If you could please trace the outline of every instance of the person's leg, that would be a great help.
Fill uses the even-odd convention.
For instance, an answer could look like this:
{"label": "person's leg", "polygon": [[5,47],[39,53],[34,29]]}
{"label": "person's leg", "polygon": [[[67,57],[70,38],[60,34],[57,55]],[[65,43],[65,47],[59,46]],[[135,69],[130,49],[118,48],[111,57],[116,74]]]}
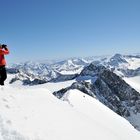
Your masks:
{"label": "person's leg", "polygon": [[0,68],[0,85],[2,85],[2,68]]}
{"label": "person's leg", "polygon": [[1,67],[0,74],[0,85],[4,85],[4,81],[5,81],[7,77],[6,68],[4,66],[2,69]]}

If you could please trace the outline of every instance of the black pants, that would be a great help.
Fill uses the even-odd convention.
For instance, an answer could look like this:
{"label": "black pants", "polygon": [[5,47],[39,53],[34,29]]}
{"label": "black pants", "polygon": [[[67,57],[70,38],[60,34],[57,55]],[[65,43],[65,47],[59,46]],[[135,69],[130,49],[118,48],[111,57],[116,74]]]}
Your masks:
{"label": "black pants", "polygon": [[0,85],[4,85],[4,82],[7,78],[7,74],[5,66],[0,66]]}

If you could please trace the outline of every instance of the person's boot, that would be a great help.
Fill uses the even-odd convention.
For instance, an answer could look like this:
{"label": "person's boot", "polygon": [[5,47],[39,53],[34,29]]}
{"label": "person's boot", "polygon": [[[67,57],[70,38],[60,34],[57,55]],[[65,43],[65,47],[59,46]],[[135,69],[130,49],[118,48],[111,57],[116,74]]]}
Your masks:
{"label": "person's boot", "polygon": [[4,82],[1,82],[0,85],[2,87],[0,87],[3,92],[4,88]]}

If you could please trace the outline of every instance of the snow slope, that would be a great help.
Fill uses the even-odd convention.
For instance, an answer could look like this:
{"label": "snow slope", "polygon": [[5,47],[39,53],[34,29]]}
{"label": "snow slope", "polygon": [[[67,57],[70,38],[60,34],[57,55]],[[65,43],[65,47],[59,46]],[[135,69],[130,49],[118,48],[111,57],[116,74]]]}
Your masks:
{"label": "snow slope", "polygon": [[133,77],[129,78],[125,77],[124,80],[135,89],[139,92],[140,92],[140,76],[135,76],[137,77]]}
{"label": "snow slope", "polygon": [[128,67],[128,69],[134,69],[134,70],[140,67],[140,58],[131,57],[133,58],[128,58],[126,59],[129,64]]}
{"label": "snow slope", "polygon": [[28,88],[27,89],[7,86],[2,89],[4,90],[0,89],[0,140],[93,140],[97,140],[101,139],[108,140],[125,140],[123,139],[132,140],[140,140],[140,133],[133,128],[127,121],[110,110],[95,99],[88,96],[77,90],[72,90],[68,93],[66,98],[69,100],[70,104],[62,101],[53,96],[51,92],[47,89],[42,87],[33,89]]}

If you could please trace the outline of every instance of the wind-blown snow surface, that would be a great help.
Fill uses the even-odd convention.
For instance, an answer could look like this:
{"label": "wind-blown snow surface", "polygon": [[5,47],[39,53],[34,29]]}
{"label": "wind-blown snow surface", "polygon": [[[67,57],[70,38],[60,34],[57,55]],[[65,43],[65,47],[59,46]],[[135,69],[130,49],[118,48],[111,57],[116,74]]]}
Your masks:
{"label": "wind-blown snow surface", "polygon": [[129,78],[125,77],[124,79],[126,82],[139,92],[140,92],[140,76],[137,76]]}
{"label": "wind-blown snow surface", "polygon": [[21,88],[6,86],[8,87],[4,87],[4,90],[0,89],[0,140],[94,140],[98,140],[102,139],[107,140],[125,140],[123,139],[132,140],[140,140],[140,133],[131,126],[126,120],[119,116],[103,105],[95,99],[77,90],[72,90],[67,93],[68,96],[66,98],[69,100],[70,104],[62,101],[53,96],[51,92],[47,89],[42,87],[33,89],[27,88],[26,89],[19,87]]}

